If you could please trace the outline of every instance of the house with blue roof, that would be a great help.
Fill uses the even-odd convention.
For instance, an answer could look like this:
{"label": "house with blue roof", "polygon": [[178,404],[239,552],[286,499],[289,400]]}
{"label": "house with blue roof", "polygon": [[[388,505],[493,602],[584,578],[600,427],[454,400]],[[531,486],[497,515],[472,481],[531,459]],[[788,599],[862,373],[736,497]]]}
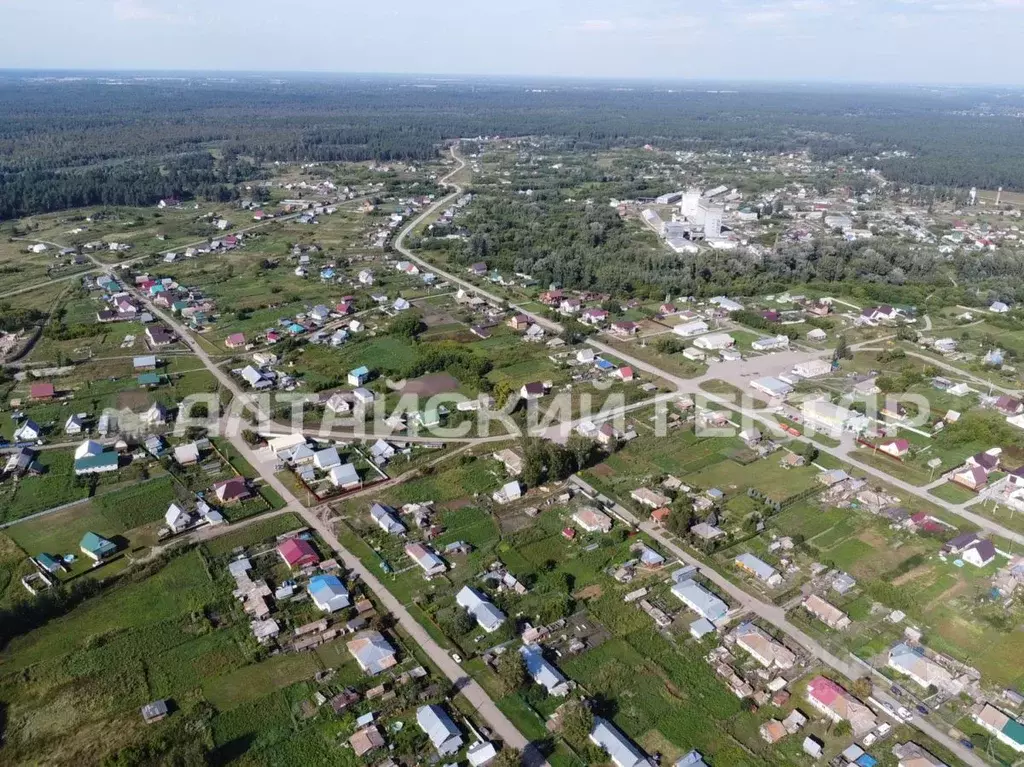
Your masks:
{"label": "house with blue roof", "polygon": [[338,577],[331,575],[317,575],[310,579],[308,591],[314,603],[324,612],[331,613],[349,607],[351,603],[349,594]]}
{"label": "house with blue roof", "polygon": [[87,556],[97,562],[102,560],[114,554],[117,550],[116,544],[92,532],[87,532],[80,541],[80,550]]}
{"label": "house with blue roof", "polygon": [[370,372],[367,366],[361,366],[352,370],[348,373],[347,380],[349,385],[358,387],[363,385],[369,378]]}

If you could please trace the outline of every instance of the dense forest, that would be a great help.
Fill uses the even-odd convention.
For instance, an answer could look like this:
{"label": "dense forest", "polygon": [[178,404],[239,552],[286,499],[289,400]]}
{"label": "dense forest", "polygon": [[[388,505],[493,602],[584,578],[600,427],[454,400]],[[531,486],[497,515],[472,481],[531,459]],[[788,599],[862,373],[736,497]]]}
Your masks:
{"label": "dense forest", "polygon": [[941,253],[882,238],[849,242],[828,237],[806,242],[782,241],[776,249],[718,251],[702,249],[700,253],[682,258],[655,241],[654,234],[640,234],[608,206],[568,202],[554,192],[542,191],[529,197],[480,191],[461,223],[470,234],[464,239],[443,239],[446,230],[437,230],[439,237],[410,241],[411,246],[445,251],[449,260],[464,266],[481,260],[504,273],[527,273],[541,284],[656,299],[671,296],[755,295],[781,291],[795,285],[829,284],[845,283],[866,301],[922,305],[927,298],[941,305],[957,304],[984,305],[996,299],[1018,303],[1024,300],[1024,261],[1008,251]]}
{"label": "dense forest", "polygon": [[[559,137],[576,150],[654,143],[663,148],[704,149],[713,147],[776,151],[809,149],[822,158],[849,157],[875,166],[897,183],[1024,189],[1024,128],[1017,114],[1024,104],[1020,94],[902,89],[774,89],[763,87],[728,92],[635,85],[627,89],[565,83],[534,89],[523,83],[492,81],[424,84],[395,78],[290,78],[287,82],[258,76],[230,81],[197,77],[161,80],[49,79],[0,74],[0,219],[92,203],[148,204],[166,195],[222,196],[234,180],[257,175],[253,167],[265,161],[419,160],[434,157],[443,140],[480,135],[543,135]],[[876,153],[904,149],[910,156],[874,159]],[[986,105],[999,101],[998,111]]]}

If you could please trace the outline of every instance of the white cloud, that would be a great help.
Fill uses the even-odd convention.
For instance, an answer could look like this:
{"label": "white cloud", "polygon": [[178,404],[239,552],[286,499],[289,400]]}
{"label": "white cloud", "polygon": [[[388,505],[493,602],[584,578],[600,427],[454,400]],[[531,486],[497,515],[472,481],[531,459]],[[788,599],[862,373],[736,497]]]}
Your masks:
{"label": "white cloud", "polygon": [[763,9],[765,10],[749,11],[738,15],[737,19],[740,23],[752,26],[767,26],[779,24],[785,19],[787,14],[784,11],[776,9]]}
{"label": "white cloud", "polygon": [[612,21],[605,19],[592,19],[580,22],[575,28],[580,31],[591,32],[605,32],[615,30],[615,25]]}
{"label": "white cloud", "polygon": [[161,9],[144,4],[141,0],[115,0],[112,10],[115,17],[118,21],[135,22],[152,22],[173,23],[181,20],[181,19]]}

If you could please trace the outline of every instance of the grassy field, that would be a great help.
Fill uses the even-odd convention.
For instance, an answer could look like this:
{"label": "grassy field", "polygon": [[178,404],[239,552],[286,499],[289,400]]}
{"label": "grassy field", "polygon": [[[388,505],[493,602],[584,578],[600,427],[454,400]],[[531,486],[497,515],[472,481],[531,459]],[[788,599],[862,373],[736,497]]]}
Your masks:
{"label": "grassy field", "polygon": [[[78,547],[83,534],[90,531],[119,543],[124,551],[155,544],[157,529],[167,507],[177,496],[169,478],[163,477],[99,496],[87,502],[50,515],[18,523],[7,529],[8,535],[31,556],[46,553],[53,555],[72,553],[79,554]],[[81,572],[88,562],[81,556],[80,567],[73,568],[72,572]]]}
{"label": "grassy field", "polygon": [[961,504],[977,499],[978,495],[968,489],[948,481],[929,491],[933,495],[943,500],[956,504]]}

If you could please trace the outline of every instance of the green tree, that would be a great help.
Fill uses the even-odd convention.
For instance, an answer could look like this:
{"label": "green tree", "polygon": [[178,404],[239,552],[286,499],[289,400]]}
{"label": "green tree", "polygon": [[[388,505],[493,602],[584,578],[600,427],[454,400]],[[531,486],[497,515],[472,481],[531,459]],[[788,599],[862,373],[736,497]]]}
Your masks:
{"label": "green tree", "polygon": [[570,744],[577,747],[583,746],[588,742],[588,738],[593,728],[593,714],[588,706],[582,701],[578,699],[572,699],[563,705],[561,709],[561,730],[563,735]]}
{"label": "green tree", "polygon": [[541,439],[534,437],[523,437],[520,444],[523,459],[523,468],[520,476],[523,483],[528,487],[538,487],[545,479],[547,451]]}
{"label": "green tree", "polygon": [[553,480],[563,480],[569,477],[574,471],[575,457],[571,450],[554,442],[548,442],[546,446],[547,472],[548,477]]}
{"label": "green tree", "polygon": [[504,747],[490,763],[491,767],[522,767],[523,761],[522,753],[518,750],[510,747]]}
{"label": "green tree", "polygon": [[873,689],[873,685],[871,679],[868,677],[861,677],[853,682],[851,690],[856,697],[862,700],[866,700],[872,695]]}
{"label": "green tree", "polygon": [[837,344],[833,356],[833,360],[852,359],[852,353],[845,335],[840,335],[837,340]]}
{"label": "green tree", "polygon": [[804,447],[803,452],[803,456],[806,463],[810,464],[817,460],[819,453],[818,448],[811,442],[807,442]]}
{"label": "green tree", "polygon": [[833,734],[837,737],[841,738],[848,737],[852,732],[852,726],[850,722],[844,719],[836,724],[833,729]]}
{"label": "green tree", "polygon": [[565,447],[570,451],[574,458],[577,470],[581,471],[589,467],[593,458],[595,451],[595,443],[590,439],[575,432],[569,436]]}
{"label": "green tree", "polygon": [[695,514],[691,506],[687,504],[680,508],[673,508],[666,521],[666,526],[669,531],[678,536],[685,536],[688,532],[694,521]]}
{"label": "green tree", "polygon": [[419,316],[410,312],[401,313],[391,321],[388,326],[387,331],[389,335],[405,338],[410,340],[414,340],[424,328],[423,324]]}
{"label": "green tree", "polygon": [[504,407],[510,398],[517,396],[516,389],[505,379],[499,381],[495,384],[492,396],[494,397],[496,407],[500,409]]}
{"label": "green tree", "polygon": [[473,620],[466,611],[457,606],[455,606],[439,611],[436,617],[438,623],[448,636],[455,638],[460,637],[470,632],[473,628],[475,624]]}
{"label": "green tree", "polygon": [[896,336],[898,340],[916,342],[917,338],[917,332],[910,326],[902,323],[897,329]]}
{"label": "green tree", "polygon": [[526,670],[523,656],[516,650],[509,649],[500,656],[496,665],[496,672],[505,696],[518,690],[523,686],[526,680]]}

